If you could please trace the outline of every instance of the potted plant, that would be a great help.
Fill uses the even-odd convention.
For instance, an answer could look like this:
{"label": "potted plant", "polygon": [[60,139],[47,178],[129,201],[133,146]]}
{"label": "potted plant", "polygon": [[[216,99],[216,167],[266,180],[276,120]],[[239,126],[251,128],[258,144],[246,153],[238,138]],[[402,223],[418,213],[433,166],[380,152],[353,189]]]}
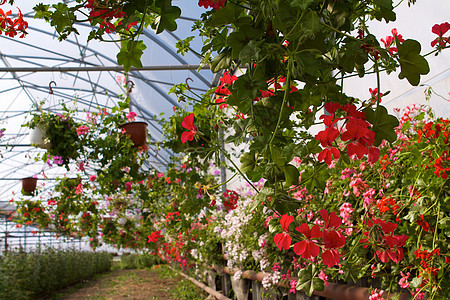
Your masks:
{"label": "potted plant", "polygon": [[22,194],[28,196],[32,196],[36,193],[35,192],[37,186],[37,182],[38,178],[35,176],[31,177],[28,177],[21,179],[22,183]]}
{"label": "potted plant", "polygon": [[69,170],[69,163],[71,159],[76,160],[80,157],[80,154],[83,150],[82,140],[79,136],[81,131],[86,129],[73,119],[75,111],[68,109],[64,102],[61,101],[62,113],[56,113],[49,110],[45,110],[41,108],[42,102],[37,111],[31,113],[32,119],[24,125],[32,130],[31,143],[47,150],[42,156],[42,160],[50,165],[52,164],[63,165]]}

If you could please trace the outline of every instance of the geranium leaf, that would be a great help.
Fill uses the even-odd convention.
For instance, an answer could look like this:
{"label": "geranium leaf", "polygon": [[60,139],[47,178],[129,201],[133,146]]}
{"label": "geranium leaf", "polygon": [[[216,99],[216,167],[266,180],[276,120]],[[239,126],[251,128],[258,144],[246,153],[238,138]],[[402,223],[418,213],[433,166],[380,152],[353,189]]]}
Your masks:
{"label": "geranium leaf", "polygon": [[281,149],[275,146],[272,146],[272,159],[276,165],[280,167],[284,167],[286,163],[286,158],[282,156],[281,151]]}
{"label": "geranium leaf", "polygon": [[430,69],[428,63],[424,57],[420,55],[421,47],[420,43],[414,40],[408,39],[401,44],[396,37],[400,65],[401,69],[399,76],[400,79],[406,78],[412,86],[417,86],[420,82],[420,75],[424,75],[429,73]]}
{"label": "geranium leaf", "polygon": [[179,7],[175,6],[171,6],[162,10],[161,9],[161,14],[155,19],[154,28],[156,29],[156,33],[158,34],[165,30],[172,31],[176,30],[177,28],[176,19],[180,17],[181,13],[181,9]]}
{"label": "geranium leaf", "polygon": [[384,138],[391,143],[395,141],[397,137],[395,130],[395,128],[399,126],[399,123],[396,117],[392,115],[389,115],[386,108],[380,105],[376,110],[369,108],[363,109],[367,120],[373,125],[372,130],[376,133],[375,139],[374,146],[379,146]]}
{"label": "geranium leaf", "polygon": [[142,41],[123,41],[122,47],[120,51],[117,55],[117,60],[118,64],[123,66],[125,71],[129,71],[133,65],[135,68],[141,68],[142,66],[141,59],[140,61],[144,49],[145,51],[146,47]]}
{"label": "geranium leaf", "polygon": [[210,65],[211,71],[214,73],[216,73],[223,69],[227,69],[231,64],[232,60],[230,54],[231,54],[231,50],[229,49],[225,49],[224,51],[213,58]]}
{"label": "geranium leaf", "polygon": [[237,6],[233,3],[232,2],[228,2],[226,6],[224,8],[220,9],[213,14],[211,16],[205,23],[205,25],[215,27],[219,27],[234,22],[242,11],[244,9],[241,7]]}
{"label": "geranium leaf", "polygon": [[293,185],[297,185],[300,174],[298,170],[295,166],[288,164],[284,169],[286,180],[286,186],[289,187]]}

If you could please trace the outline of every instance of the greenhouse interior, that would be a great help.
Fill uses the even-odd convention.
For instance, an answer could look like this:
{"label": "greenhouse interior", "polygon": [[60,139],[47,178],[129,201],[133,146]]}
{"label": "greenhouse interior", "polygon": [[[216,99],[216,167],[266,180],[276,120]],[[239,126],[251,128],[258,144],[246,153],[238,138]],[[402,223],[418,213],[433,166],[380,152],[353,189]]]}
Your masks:
{"label": "greenhouse interior", "polygon": [[[450,1],[444,0],[355,0],[49,0],[37,1],[0,0],[0,238],[0,299],[46,299],[75,284],[96,278],[97,274],[139,269],[138,278],[166,278],[164,291],[158,292],[155,281],[147,281],[134,291],[116,291],[134,299],[450,299],[450,22]],[[75,294],[50,299],[88,299],[88,293]],[[110,292],[98,291],[99,298]]]}

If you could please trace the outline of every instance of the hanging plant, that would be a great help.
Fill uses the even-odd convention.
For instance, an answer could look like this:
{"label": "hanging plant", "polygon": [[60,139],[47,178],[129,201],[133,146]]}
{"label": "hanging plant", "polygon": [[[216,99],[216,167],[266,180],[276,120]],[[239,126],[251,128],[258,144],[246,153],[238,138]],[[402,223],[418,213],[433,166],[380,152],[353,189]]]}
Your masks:
{"label": "hanging plant", "polygon": [[37,139],[32,141],[37,146],[48,150],[42,155],[41,159],[49,165],[55,164],[60,166],[64,165],[69,170],[70,160],[77,160],[83,151],[84,145],[82,144],[83,140],[79,136],[85,133],[86,128],[75,122],[73,116],[76,111],[68,109],[65,103],[61,102],[62,113],[56,113],[39,108],[36,112],[31,112],[32,118],[25,126],[36,131],[32,134],[37,135]]}
{"label": "hanging plant", "polygon": [[28,177],[21,179],[22,183],[22,194],[26,196],[34,196],[35,194],[36,189],[37,185],[37,177]]}
{"label": "hanging plant", "polygon": [[121,125],[119,128],[123,129],[122,132],[128,136],[133,141],[133,145],[136,147],[142,146],[146,144],[147,132],[147,123],[143,122],[132,122]]}

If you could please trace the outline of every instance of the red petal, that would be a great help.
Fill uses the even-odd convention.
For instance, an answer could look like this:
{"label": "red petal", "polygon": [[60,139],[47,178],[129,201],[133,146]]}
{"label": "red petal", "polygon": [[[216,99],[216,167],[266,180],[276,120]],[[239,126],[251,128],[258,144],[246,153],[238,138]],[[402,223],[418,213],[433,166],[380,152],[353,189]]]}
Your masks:
{"label": "red petal", "polygon": [[301,233],[307,237],[308,239],[310,232],[309,227],[306,223],[302,223],[300,226],[295,228],[295,230]]}
{"label": "red petal", "polygon": [[277,244],[277,245],[280,250],[285,249],[283,250],[288,250],[291,244],[291,238],[288,234],[284,233],[280,233],[275,235],[274,240],[275,244]]}
{"label": "red petal", "polygon": [[320,231],[320,227],[316,225],[314,225],[311,229],[309,235],[309,237],[310,239],[315,238],[321,238],[323,236],[323,232]]}
{"label": "red petal", "polygon": [[290,224],[294,221],[294,217],[287,214],[286,214],[282,216],[280,220],[280,223],[282,227],[285,231],[289,231],[288,228]]}
{"label": "red petal", "polygon": [[182,126],[183,127],[189,130],[195,130],[194,121],[194,117],[195,117],[194,113],[191,113],[191,114],[185,117],[181,124]]}
{"label": "red petal", "polygon": [[[315,257],[317,257],[319,255],[320,249],[314,242],[308,242],[307,248],[310,256]],[[305,260],[306,259],[310,257],[305,258],[304,256]]]}
{"label": "red petal", "polygon": [[323,263],[329,267],[333,267],[335,265],[339,263],[340,259],[340,255],[338,251],[334,250],[325,250],[327,251],[323,252],[321,256]]}
{"label": "red petal", "polygon": [[187,142],[185,141],[192,141],[194,139],[195,133],[196,132],[190,131],[184,131],[181,136],[181,140],[183,144]]}
{"label": "red petal", "polygon": [[307,242],[308,241],[304,240],[299,242],[295,244],[294,245],[294,249],[293,247],[294,252],[298,255],[302,255],[305,251],[306,250]]}

